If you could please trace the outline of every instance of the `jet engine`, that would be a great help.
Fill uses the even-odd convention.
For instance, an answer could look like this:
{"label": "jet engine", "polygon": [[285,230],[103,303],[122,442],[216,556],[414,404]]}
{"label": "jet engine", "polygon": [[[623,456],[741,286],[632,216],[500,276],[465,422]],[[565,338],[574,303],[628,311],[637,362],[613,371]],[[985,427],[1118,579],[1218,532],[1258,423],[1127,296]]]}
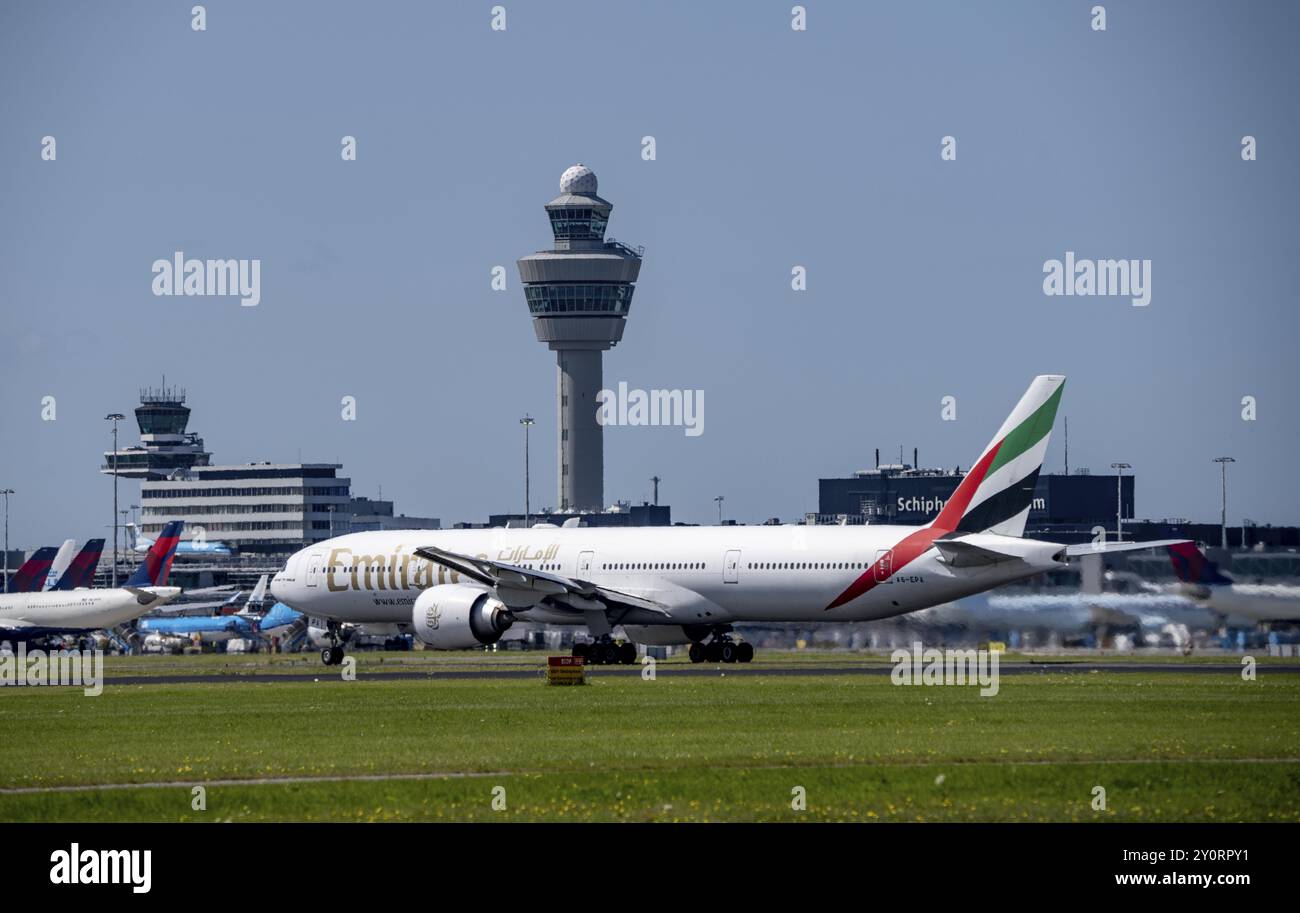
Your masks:
{"label": "jet engine", "polygon": [[485,590],[460,584],[442,584],[425,589],[415,600],[412,612],[414,634],[427,645],[435,649],[449,650],[470,648],[495,643],[514,622],[514,616],[502,603]]}

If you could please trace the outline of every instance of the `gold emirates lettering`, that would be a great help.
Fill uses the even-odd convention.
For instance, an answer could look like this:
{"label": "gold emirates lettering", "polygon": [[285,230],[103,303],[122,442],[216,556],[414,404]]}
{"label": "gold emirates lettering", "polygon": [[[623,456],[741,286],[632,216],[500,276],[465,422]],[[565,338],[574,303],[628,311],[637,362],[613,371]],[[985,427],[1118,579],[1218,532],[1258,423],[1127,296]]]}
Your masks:
{"label": "gold emirates lettering", "polygon": [[558,555],[559,543],[553,543],[544,548],[540,548],[534,553],[530,553],[529,545],[521,545],[500,550],[496,560],[505,563],[518,565],[533,562],[550,562]]}
{"label": "gold emirates lettering", "polygon": [[[460,573],[405,552],[406,545],[399,544],[391,555],[354,555],[350,548],[331,549],[326,568],[327,589],[332,592],[345,592],[349,590],[390,590],[425,589],[439,583],[460,583]],[[556,546],[538,555],[553,557]],[[350,578],[336,579],[341,576],[350,567]],[[486,553],[475,557],[486,560]],[[525,560],[539,560],[534,556]]]}

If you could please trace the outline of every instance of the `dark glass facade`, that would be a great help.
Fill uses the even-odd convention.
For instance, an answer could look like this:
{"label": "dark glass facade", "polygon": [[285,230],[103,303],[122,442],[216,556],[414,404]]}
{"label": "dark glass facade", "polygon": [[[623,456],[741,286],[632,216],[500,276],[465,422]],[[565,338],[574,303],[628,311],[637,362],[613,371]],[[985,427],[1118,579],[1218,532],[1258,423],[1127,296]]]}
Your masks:
{"label": "dark glass facade", "polygon": [[634,289],[632,285],[612,284],[576,284],[529,285],[525,287],[525,295],[531,314],[588,313],[602,313],[626,316],[629,310]]}
{"label": "dark glass facade", "polygon": [[555,239],[580,240],[603,240],[608,220],[608,212],[602,212],[596,209],[587,207],[566,207],[547,210]]}
{"label": "dark glass facade", "polygon": [[[819,515],[863,515],[873,523],[924,524],[934,519],[962,480],[962,476],[945,474],[885,474],[819,480]],[[1075,474],[1069,476],[1044,474],[1038,477],[1028,518],[1030,523],[1095,524],[1113,527],[1119,501],[1125,520],[1134,516],[1134,476],[1123,476],[1118,497],[1116,476]]]}
{"label": "dark glass facade", "polygon": [[143,404],[134,410],[141,434],[158,434],[179,435],[185,433],[190,413],[190,408],[174,403]]}

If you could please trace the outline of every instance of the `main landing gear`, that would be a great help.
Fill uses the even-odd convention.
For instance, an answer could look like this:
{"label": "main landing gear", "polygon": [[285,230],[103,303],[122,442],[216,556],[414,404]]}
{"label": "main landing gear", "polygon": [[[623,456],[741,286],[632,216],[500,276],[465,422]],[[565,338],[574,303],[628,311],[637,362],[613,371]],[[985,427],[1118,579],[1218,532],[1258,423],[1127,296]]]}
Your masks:
{"label": "main landing gear", "polygon": [[322,649],[320,654],[323,663],[328,666],[339,665],[343,662],[345,651],[341,643],[340,626],[337,621],[330,620],[327,625],[327,633],[332,645]]}
{"label": "main landing gear", "polygon": [[711,629],[707,643],[702,637],[691,644],[688,654],[692,663],[708,662],[713,663],[750,663],[754,655],[754,649],[751,643],[735,639],[730,625],[719,625]]}
{"label": "main landing gear", "polygon": [[637,647],[631,642],[615,642],[607,634],[590,643],[575,643],[571,654],[576,657],[583,657],[586,663],[592,665],[612,665],[619,664],[628,665],[635,664],[637,657]]}

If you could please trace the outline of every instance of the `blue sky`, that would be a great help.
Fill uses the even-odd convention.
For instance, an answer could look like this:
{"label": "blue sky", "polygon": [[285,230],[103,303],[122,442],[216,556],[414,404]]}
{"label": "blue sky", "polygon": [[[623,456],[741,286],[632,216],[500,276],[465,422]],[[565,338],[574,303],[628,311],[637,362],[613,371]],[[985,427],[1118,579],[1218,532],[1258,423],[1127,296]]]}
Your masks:
{"label": "blue sky", "polygon": [[[520,414],[534,414],[533,506],[555,503],[554,356],[534,339],[513,261],[551,243],[543,207],[568,164],[586,162],[614,207],[608,234],[647,248],[626,338],[605,357],[605,384],[705,390],[705,434],[688,438],[680,428],[607,428],[605,498],[648,499],[654,474],[677,520],[710,522],[719,493],[736,520],[795,519],[816,508],[816,480],[870,465],[873,449],[919,448],[924,465],[969,465],[1035,373],[1066,373],[1071,465],[1102,471],[1117,459],[1135,466],[1139,517],[1218,518],[1218,454],[1231,454],[1230,518],[1299,523],[1295,273],[1298,188],[1294,3],[1108,3],[1107,31],[1090,29],[1090,3],[808,3],[808,31],[790,30],[790,2],[507,2],[507,31],[489,29],[490,3],[207,3],[208,31],[192,32],[188,3],[7,3],[0,7],[0,258],[4,328],[0,346],[0,485],[16,488],[10,527],[15,547],[98,534],[111,519],[111,481],[95,472],[109,439],[104,413],[134,408],[138,388],[167,379],[188,388],[194,421],[218,461],[342,461],[357,493],[395,498],[399,511],[456,521],[522,508]],[[261,259],[261,305],[242,309],[235,298],[152,296],[150,264],[179,250],[196,257]],[[1082,257],[1151,259],[1152,304],[1135,309],[1125,297],[1045,297],[1042,264],[1070,250]],[[509,290],[490,290],[493,265],[508,266]],[[1259,160],[1241,161],[1241,137],[1257,136]],[[958,397],[958,421],[940,421],[943,396]],[[357,397],[358,421],[340,421],[342,396]],[[358,138],[358,161],[340,160],[342,136]],[[957,138],[957,161],[939,161],[942,136]],[[808,291],[789,288],[794,264],[808,268]],[[41,421],[41,397],[57,397],[57,421]],[[1244,395],[1257,397],[1258,420],[1241,421]],[[40,160],[44,135],[57,138],[57,161]],[[644,135],[656,137],[657,160],[641,160]],[[1047,468],[1063,464],[1059,426]]]}

